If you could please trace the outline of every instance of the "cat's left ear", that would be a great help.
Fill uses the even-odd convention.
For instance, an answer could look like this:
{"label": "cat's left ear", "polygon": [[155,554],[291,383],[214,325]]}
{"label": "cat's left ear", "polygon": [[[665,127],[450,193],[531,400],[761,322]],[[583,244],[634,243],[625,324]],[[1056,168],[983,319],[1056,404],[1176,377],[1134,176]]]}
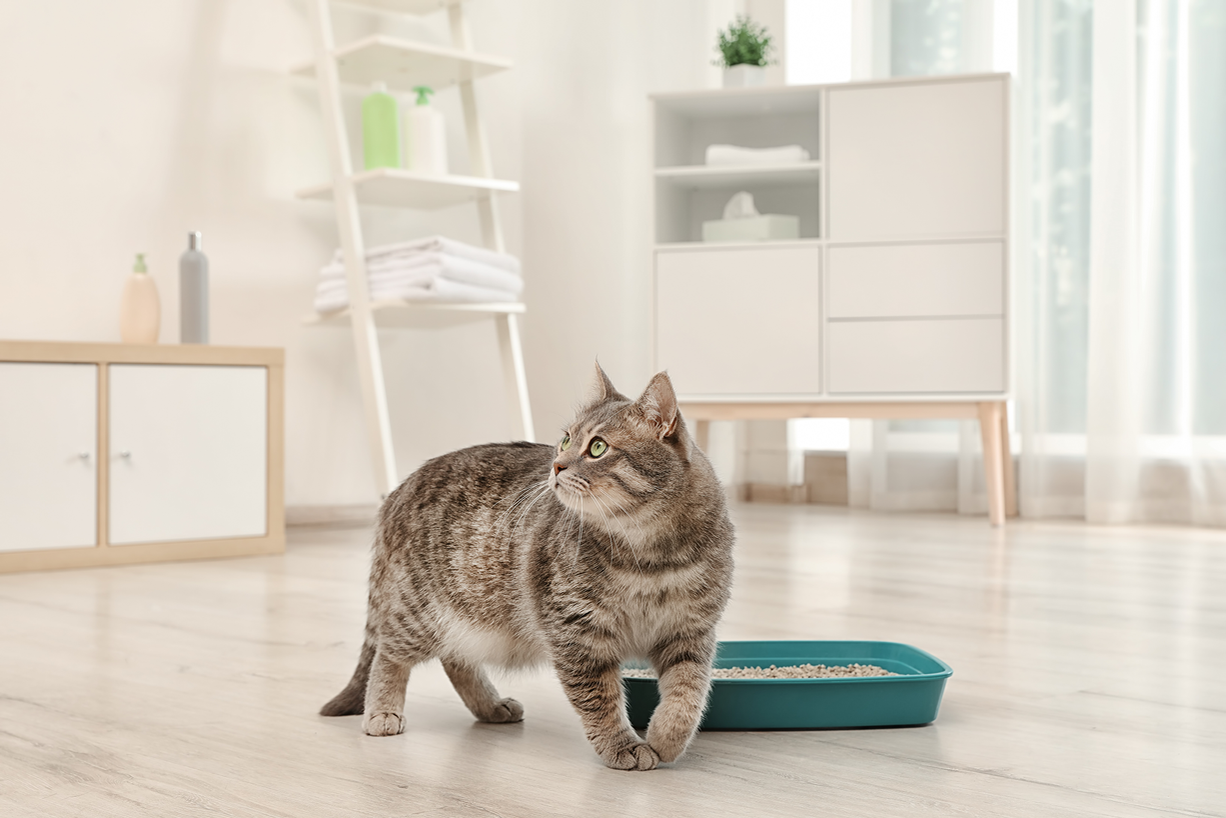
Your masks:
{"label": "cat's left ear", "polygon": [[640,398],[635,402],[638,409],[659,440],[663,440],[675,434],[678,424],[679,414],[676,396],[670,379],[666,372],[660,372],[653,377]]}

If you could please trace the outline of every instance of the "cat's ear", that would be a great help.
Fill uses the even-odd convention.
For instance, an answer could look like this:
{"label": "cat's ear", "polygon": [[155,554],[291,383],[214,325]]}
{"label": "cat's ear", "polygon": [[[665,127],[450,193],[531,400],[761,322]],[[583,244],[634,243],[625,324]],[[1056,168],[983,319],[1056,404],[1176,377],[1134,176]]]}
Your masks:
{"label": "cat's ear", "polygon": [[660,372],[653,377],[636,404],[642,416],[653,430],[660,441],[673,435],[677,429],[679,414],[676,396],[670,379],[666,372]]}
{"label": "cat's ear", "polygon": [[593,384],[590,390],[587,403],[592,406],[613,399],[626,399],[614,386],[597,361],[595,365],[595,376]]}

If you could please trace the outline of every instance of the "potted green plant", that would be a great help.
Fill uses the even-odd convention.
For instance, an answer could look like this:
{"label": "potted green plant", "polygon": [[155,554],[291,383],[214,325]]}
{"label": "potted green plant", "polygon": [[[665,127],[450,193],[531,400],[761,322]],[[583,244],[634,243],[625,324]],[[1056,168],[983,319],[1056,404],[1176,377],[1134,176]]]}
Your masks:
{"label": "potted green plant", "polygon": [[719,30],[716,48],[721,57],[714,63],[724,68],[724,87],[740,87],[764,85],[765,66],[772,63],[771,57],[774,46],[771,36],[765,27],[758,24],[745,15],[738,15],[726,31]]}

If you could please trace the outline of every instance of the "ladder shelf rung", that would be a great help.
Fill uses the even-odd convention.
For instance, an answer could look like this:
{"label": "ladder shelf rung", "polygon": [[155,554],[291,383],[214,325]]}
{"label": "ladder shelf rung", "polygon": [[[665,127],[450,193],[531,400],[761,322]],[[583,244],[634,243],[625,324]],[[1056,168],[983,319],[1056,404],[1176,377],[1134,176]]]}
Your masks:
{"label": "ladder shelf rung", "polygon": [[[512,62],[504,58],[460,50],[453,47],[410,41],[384,35],[373,35],[336,48],[332,52],[337,62],[340,82],[367,88],[376,82],[386,82],[389,88],[408,93],[416,86],[426,85],[437,91],[463,82],[475,80],[512,67]],[[315,75],[316,65],[313,60],[291,68],[292,73],[310,76]]]}

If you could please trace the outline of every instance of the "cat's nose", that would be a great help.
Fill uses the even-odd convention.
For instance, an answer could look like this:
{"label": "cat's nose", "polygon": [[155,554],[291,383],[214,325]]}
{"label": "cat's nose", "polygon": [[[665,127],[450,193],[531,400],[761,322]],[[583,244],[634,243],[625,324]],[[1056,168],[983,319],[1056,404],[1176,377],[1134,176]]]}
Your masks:
{"label": "cat's nose", "polygon": [[566,468],[566,466],[560,463],[556,462],[553,465],[554,474],[556,475]]}

